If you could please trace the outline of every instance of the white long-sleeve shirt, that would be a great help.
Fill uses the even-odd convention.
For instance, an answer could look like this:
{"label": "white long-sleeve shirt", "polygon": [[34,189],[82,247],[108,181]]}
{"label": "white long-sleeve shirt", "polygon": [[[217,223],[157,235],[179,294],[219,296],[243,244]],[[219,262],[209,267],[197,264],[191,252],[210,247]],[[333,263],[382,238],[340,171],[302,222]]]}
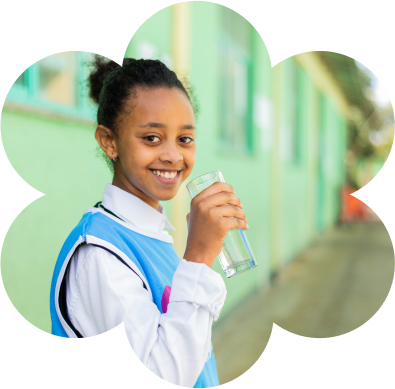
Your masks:
{"label": "white long-sleeve shirt", "polygon": [[[113,328],[124,321],[128,339],[139,359],[154,373],[172,383],[188,387],[193,387],[211,351],[211,331],[213,320],[217,319],[226,297],[226,289],[222,277],[204,264],[194,263],[181,259],[173,278],[169,303],[165,314],[161,314],[148,292],[143,286],[143,280],[117,259],[114,255],[99,247],[88,244],[79,248],[71,261],[67,276],[66,295],[69,318],[74,326],[84,337],[100,334]],[[112,185],[107,184],[103,196],[102,205],[128,223],[133,224],[133,229],[144,235],[163,234],[172,239],[164,228],[174,229],[168,221],[162,206],[157,211],[136,197]]]}

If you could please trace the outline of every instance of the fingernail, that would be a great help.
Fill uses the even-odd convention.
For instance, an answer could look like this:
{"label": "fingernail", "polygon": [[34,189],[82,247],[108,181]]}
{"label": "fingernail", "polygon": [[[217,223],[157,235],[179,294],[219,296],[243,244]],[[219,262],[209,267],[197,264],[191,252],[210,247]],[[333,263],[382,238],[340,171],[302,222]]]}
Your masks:
{"label": "fingernail", "polygon": [[243,204],[241,204],[241,208],[243,208]]}
{"label": "fingernail", "polygon": [[249,225],[247,224],[246,223],[246,227],[249,228]]}

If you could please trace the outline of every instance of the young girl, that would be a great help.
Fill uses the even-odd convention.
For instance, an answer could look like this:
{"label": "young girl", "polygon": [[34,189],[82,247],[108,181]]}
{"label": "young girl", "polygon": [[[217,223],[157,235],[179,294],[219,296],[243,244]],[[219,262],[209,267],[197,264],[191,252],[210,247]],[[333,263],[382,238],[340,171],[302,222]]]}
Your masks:
{"label": "young girl", "polygon": [[212,322],[217,319],[226,297],[226,288],[220,275],[211,269],[214,260],[220,252],[227,232],[235,228],[248,229],[240,201],[229,184],[216,183],[203,191],[192,200],[188,223],[188,239],[184,257],[180,260],[173,248],[173,240],[165,228],[173,230],[159,201],[173,199],[181,184],[191,173],[195,160],[195,120],[194,109],[187,91],[175,74],[159,61],[125,59],[122,67],[96,56],[95,67],[89,77],[90,95],[98,105],[96,140],[113,166],[114,175],[112,183],[106,185],[101,202],[86,210],[80,222],[68,237],[59,255],[53,274],[50,302],[53,334],[65,337],[86,337],[100,334],[124,322],[129,341],[140,360],[155,374],[175,384],[190,387],[203,388],[219,385],[214,356],[211,350],[211,334]]}

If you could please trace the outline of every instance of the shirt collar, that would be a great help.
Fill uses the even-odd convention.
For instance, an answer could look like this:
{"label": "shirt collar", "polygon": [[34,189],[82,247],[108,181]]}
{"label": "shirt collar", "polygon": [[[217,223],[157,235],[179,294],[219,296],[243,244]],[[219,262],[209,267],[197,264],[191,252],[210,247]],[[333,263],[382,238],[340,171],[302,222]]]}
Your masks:
{"label": "shirt collar", "polygon": [[170,224],[163,207],[160,203],[158,211],[147,204],[137,197],[111,184],[106,184],[102,201],[103,206],[107,208],[123,219],[133,224],[137,227],[147,231],[158,232],[164,232],[164,228],[165,228],[175,231],[174,227]]}

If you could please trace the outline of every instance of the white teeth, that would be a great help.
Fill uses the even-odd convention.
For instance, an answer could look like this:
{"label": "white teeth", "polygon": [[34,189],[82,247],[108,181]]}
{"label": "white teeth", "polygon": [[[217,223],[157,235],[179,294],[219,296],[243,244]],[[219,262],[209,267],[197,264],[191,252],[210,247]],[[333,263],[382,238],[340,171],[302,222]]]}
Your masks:
{"label": "white teeth", "polygon": [[164,172],[153,170],[153,173],[158,176],[168,179],[172,179],[175,178],[178,172],[177,171],[171,172]]}

